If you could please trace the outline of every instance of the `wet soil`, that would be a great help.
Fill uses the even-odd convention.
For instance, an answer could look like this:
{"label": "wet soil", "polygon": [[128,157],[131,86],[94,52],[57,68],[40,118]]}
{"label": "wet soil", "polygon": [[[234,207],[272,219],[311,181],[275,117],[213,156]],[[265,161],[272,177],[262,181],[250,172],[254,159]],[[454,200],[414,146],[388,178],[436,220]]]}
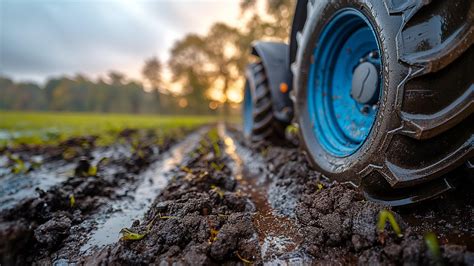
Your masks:
{"label": "wet soil", "polygon": [[[72,248],[66,248],[67,252],[74,254],[80,243],[86,239],[89,232],[95,228],[97,221],[90,218],[99,211],[112,211],[102,207],[112,202],[122,199],[135,189],[138,180],[142,179],[141,173],[175,143],[186,135],[187,131],[179,129],[165,136],[152,131],[125,130],[120,133],[115,145],[104,147],[95,147],[95,137],[87,137],[71,139],[56,146],[24,146],[17,148],[4,150],[1,156],[5,158],[2,167],[0,198],[1,206],[0,211],[0,264],[5,265],[39,262],[52,262],[56,260],[56,252],[69,245]],[[31,167],[34,156],[40,156],[39,166]],[[19,160],[25,167],[15,172]],[[14,180],[16,186],[11,185]]]}
{"label": "wet soil", "polygon": [[[145,264],[172,263],[196,265],[223,264],[438,264],[474,265],[474,211],[473,182],[470,173],[459,171],[452,173],[464,178],[463,185],[435,200],[409,207],[392,208],[366,200],[358,189],[349,184],[339,183],[327,179],[309,167],[299,149],[288,143],[246,143],[239,130],[219,125],[165,141],[166,145],[156,145],[141,139],[144,157],[111,150],[108,157],[115,157],[99,168],[95,176],[89,176],[81,164],[98,165],[99,160],[89,158],[91,152],[84,154],[87,158],[72,160],[75,170],[74,175],[46,190],[38,190],[32,197],[21,200],[12,208],[0,211],[0,240],[1,265],[32,263],[51,264]],[[387,221],[383,231],[376,230],[380,211],[391,211],[403,234],[399,237]],[[431,231],[438,239],[439,247],[428,248],[432,243],[425,237]],[[75,202],[72,208],[70,195],[74,195]],[[23,154],[32,153],[26,149]]]}

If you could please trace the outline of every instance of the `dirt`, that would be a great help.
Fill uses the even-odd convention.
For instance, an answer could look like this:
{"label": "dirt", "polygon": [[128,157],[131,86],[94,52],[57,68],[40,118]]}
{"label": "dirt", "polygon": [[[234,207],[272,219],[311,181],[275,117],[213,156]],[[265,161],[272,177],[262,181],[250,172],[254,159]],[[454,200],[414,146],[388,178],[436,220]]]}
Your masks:
{"label": "dirt", "polygon": [[[87,137],[68,140],[55,147],[24,146],[16,149],[8,149],[6,154],[10,157],[13,155],[20,158],[27,164],[32,155],[42,154],[43,164],[36,169],[29,168],[20,173],[1,176],[0,182],[8,184],[5,187],[11,184],[10,180],[20,179],[22,183],[18,186],[27,188],[13,191],[1,191],[0,200],[12,198],[19,200],[16,204],[2,205],[0,216],[0,239],[7,239],[0,242],[1,265],[32,263],[43,260],[51,262],[54,258],[50,256],[60,248],[68,243],[77,244],[89,231],[93,229],[96,222],[88,219],[102,206],[126,196],[134,187],[135,181],[140,178],[140,173],[185,134],[179,130],[165,138],[150,131],[133,131],[123,132],[117,140],[117,145],[106,147],[95,147],[95,137]],[[44,190],[38,187],[35,178],[42,175],[36,175],[51,170],[48,181],[48,189]],[[68,178],[57,178],[57,174],[51,166],[56,164],[69,165]],[[6,168],[13,169],[10,164],[15,162],[6,162]],[[72,153],[71,149],[75,149],[73,158],[69,157]]]}
{"label": "dirt", "polygon": [[[462,169],[453,173],[465,179],[463,185],[435,200],[414,206],[393,208],[366,200],[358,189],[349,184],[332,182],[310,168],[298,148],[286,142],[249,144],[244,141],[240,131],[220,125],[216,127],[204,128],[186,137],[182,134],[159,145],[144,136],[138,140],[141,148],[132,153],[119,153],[116,147],[105,152],[115,158],[99,164],[100,159],[91,159],[90,155],[98,150],[93,147],[70,162],[76,167],[73,176],[45,191],[38,190],[34,196],[20,201],[12,208],[0,211],[0,239],[6,239],[0,243],[1,264],[107,264],[145,264],[172,263],[198,265],[209,264],[383,264],[438,264],[473,265],[474,261],[474,211],[473,182],[471,176]],[[387,221],[383,232],[376,229],[380,211],[390,211],[400,228],[402,236],[398,236]],[[439,243],[439,257],[435,248],[428,248],[425,236],[430,232],[435,233]],[[90,176],[90,165],[99,165],[96,175]],[[119,234],[121,228],[126,228],[133,234]],[[26,149],[18,152],[26,156],[34,152]],[[71,206],[70,195],[74,195],[75,203]]]}

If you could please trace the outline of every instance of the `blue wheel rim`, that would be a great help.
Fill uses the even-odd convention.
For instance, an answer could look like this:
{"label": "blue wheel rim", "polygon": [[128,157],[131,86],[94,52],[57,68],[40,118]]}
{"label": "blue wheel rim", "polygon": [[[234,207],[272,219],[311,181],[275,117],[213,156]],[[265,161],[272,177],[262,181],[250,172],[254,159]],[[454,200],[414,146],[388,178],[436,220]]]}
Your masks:
{"label": "blue wheel rim", "polygon": [[[375,51],[381,54],[375,31],[366,16],[359,11],[351,8],[339,11],[323,29],[314,52],[314,59],[310,67],[310,72],[308,77],[307,98],[309,117],[312,124],[312,130],[321,146],[328,152],[337,157],[346,157],[356,152],[366,140],[375,121],[378,102],[370,106],[363,105],[354,100],[350,95],[352,83],[353,71],[363,60],[368,61],[380,68],[381,60],[377,58],[369,58],[369,54]],[[378,81],[383,81],[380,72]],[[377,90],[381,91],[381,84]]]}
{"label": "blue wheel rim", "polygon": [[253,121],[253,101],[251,92],[250,87],[247,80],[245,87],[244,93],[243,110],[243,128],[244,134],[248,136],[252,133]]}

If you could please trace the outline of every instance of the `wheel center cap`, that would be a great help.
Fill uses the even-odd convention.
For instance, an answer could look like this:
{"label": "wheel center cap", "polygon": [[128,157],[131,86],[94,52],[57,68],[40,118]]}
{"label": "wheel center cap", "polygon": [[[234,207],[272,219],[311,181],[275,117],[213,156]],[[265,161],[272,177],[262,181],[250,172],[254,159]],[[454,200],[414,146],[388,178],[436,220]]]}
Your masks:
{"label": "wheel center cap", "polygon": [[378,71],[377,67],[373,64],[369,62],[363,62],[357,66],[353,73],[351,93],[351,97],[359,103],[362,104],[374,104],[377,102],[379,91],[379,78]]}

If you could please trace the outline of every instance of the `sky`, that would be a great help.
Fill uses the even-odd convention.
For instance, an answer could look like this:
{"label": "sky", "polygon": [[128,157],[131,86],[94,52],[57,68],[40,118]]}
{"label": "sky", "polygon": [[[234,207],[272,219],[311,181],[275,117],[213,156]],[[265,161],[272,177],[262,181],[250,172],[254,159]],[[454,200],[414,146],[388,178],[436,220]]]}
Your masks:
{"label": "sky", "polygon": [[141,79],[141,69],[146,58],[157,56],[163,61],[167,61],[170,49],[174,42],[191,32],[205,34],[212,24],[219,21],[235,25],[239,24],[239,0],[65,0],[0,0],[0,75],[5,75],[17,81],[33,81],[44,83],[47,78],[65,75],[73,76],[78,73],[94,78],[105,75],[109,70],[117,70],[134,79]]}

